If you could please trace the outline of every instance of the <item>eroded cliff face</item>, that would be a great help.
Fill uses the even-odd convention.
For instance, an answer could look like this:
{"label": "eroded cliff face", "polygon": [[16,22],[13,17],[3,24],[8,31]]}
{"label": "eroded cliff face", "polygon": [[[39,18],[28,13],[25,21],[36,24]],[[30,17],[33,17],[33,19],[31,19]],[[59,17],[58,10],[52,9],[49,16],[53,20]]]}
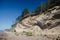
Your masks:
{"label": "eroded cliff face", "polygon": [[60,8],[59,10],[60,6],[56,6],[52,9],[48,9],[50,10],[46,12],[39,15],[34,16],[30,16],[26,18],[25,18],[21,21],[17,23],[16,24],[13,30],[11,30],[16,32],[14,33],[21,34],[25,34],[22,32],[32,32],[32,35],[38,35],[38,36],[42,35],[46,35],[50,34],[53,35],[51,34],[56,35],[60,35]]}

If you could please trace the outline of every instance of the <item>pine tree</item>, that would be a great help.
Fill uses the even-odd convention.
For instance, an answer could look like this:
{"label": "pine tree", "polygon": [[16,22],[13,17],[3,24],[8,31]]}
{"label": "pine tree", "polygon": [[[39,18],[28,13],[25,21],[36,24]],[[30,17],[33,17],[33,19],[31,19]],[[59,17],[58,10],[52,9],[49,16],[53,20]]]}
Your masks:
{"label": "pine tree", "polygon": [[22,15],[21,16],[23,17],[28,14],[29,14],[29,12],[27,8],[24,8],[23,12],[22,10]]}
{"label": "pine tree", "polygon": [[25,15],[29,14],[29,12],[27,8],[24,8],[23,12],[22,10],[22,15],[21,15],[16,18],[16,21],[18,21],[22,19]]}
{"label": "pine tree", "polygon": [[48,6],[47,2],[43,2],[45,3],[41,3],[41,12],[42,12],[46,11]]}
{"label": "pine tree", "polygon": [[48,7],[50,8],[54,6],[60,5],[60,0],[48,0]]}
{"label": "pine tree", "polygon": [[39,14],[41,10],[41,6],[39,6],[35,9],[35,13]]}

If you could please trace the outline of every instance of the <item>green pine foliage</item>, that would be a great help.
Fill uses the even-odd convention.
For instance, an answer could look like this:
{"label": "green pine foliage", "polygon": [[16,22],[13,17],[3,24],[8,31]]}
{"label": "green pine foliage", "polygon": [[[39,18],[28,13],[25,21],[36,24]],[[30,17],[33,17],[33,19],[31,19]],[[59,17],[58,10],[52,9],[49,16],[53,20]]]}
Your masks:
{"label": "green pine foliage", "polygon": [[[27,8],[23,8],[25,9],[23,10],[21,15],[16,18],[16,20],[20,20],[25,18],[32,15],[34,16],[35,15],[41,14],[51,8],[57,5],[60,5],[59,2],[60,4],[60,0],[48,0],[48,2],[45,2],[41,3],[41,5],[36,8],[33,13],[30,14],[28,9]],[[29,15],[28,16],[28,14],[29,14]],[[25,16],[26,16],[27,17],[25,17]]]}
{"label": "green pine foliage", "polygon": [[25,9],[23,10],[21,15],[16,18],[16,21],[18,21],[22,19],[22,18],[28,14],[29,14],[29,12],[27,8],[23,8]]}
{"label": "green pine foliage", "polygon": [[23,17],[28,14],[29,14],[29,12],[27,8],[24,8],[23,12],[22,10],[22,15],[21,16]]}

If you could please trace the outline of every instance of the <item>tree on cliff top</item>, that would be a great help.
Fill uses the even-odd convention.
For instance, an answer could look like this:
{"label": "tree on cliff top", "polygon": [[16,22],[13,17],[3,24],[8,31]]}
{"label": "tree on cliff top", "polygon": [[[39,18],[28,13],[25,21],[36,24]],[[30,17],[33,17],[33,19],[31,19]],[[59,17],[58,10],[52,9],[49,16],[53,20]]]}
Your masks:
{"label": "tree on cliff top", "polygon": [[24,8],[23,12],[22,10],[22,15],[21,16],[23,17],[28,14],[29,14],[29,12],[27,8]]}
{"label": "tree on cliff top", "polygon": [[23,10],[21,15],[16,18],[16,21],[21,20],[21,17],[22,19],[25,15],[29,14],[29,12],[27,8],[23,8],[25,9]]}

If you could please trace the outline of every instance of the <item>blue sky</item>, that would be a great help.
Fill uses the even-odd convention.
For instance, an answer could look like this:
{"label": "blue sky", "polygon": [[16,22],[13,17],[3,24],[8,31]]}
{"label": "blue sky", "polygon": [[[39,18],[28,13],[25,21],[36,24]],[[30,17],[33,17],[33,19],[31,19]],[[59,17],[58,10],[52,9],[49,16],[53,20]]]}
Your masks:
{"label": "blue sky", "polygon": [[48,0],[0,0],[0,30],[3,30],[11,27],[11,26],[15,21],[16,18],[20,15],[21,15],[21,13],[25,7],[29,9],[29,11],[33,11],[36,7],[40,5],[41,2],[46,2]]}

